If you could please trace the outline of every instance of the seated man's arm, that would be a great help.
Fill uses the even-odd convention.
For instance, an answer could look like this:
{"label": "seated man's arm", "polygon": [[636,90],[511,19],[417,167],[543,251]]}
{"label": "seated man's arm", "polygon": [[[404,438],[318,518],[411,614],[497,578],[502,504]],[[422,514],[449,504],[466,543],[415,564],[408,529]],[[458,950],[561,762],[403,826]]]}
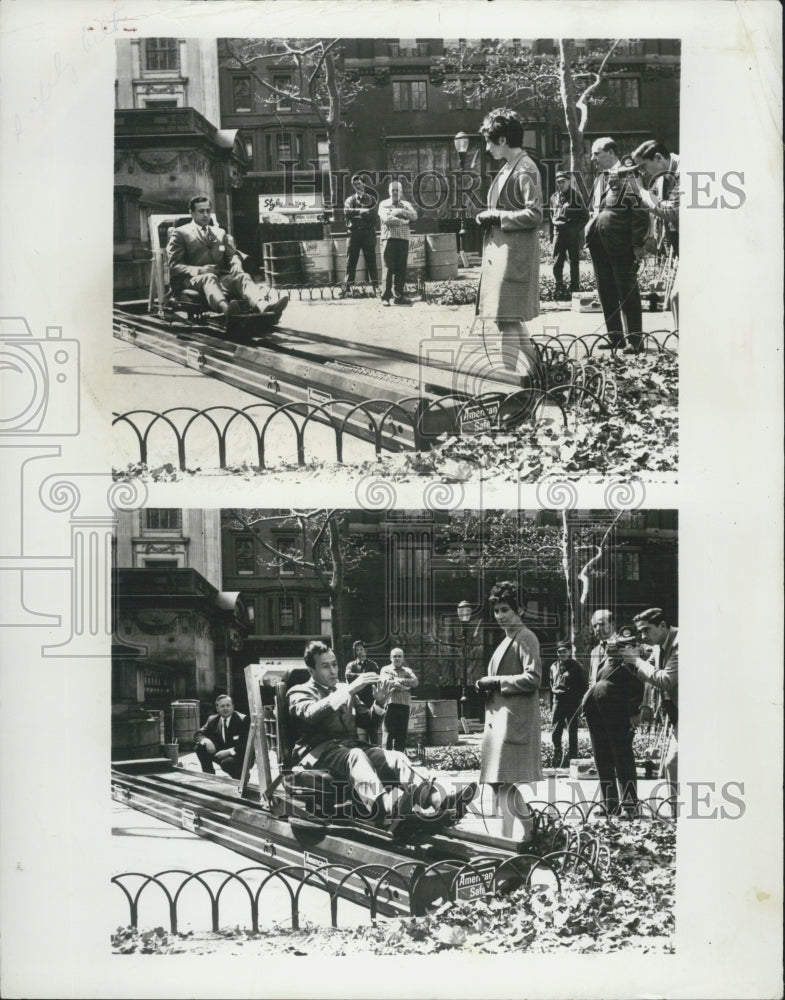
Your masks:
{"label": "seated man's arm", "polygon": [[347,685],[343,684],[326,696],[319,699],[316,693],[303,689],[293,688],[288,697],[289,712],[292,717],[311,723],[325,720],[349,702],[352,696]]}
{"label": "seated man's arm", "polygon": [[167,249],[170,273],[171,278],[176,279],[175,283],[183,284],[193,277],[197,277],[200,273],[200,266],[189,264],[187,250],[182,233],[176,228],[171,235]]}
{"label": "seated man's arm", "polygon": [[243,273],[242,257],[236,246],[234,239],[229,233],[224,233],[224,240],[225,250],[223,267],[228,272],[239,273]]}

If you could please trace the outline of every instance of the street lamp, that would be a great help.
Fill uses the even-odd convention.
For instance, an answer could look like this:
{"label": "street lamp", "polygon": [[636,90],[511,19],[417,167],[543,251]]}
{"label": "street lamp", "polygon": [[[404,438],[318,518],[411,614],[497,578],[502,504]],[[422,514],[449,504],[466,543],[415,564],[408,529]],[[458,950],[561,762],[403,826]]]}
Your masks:
{"label": "street lamp", "polygon": [[464,205],[462,179],[462,174],[465,170],[466,166],[466,157],[470,141],[469,135],[461,131],[454,136],[454,145],[458,155],[461,173],[460,188],[460,230],[458,236],[458,245],[459,255],[463,266],[467,267],[467,261],[464,249],[464,239],[466,235],[464,223],[465,216]]}
{"label": "street lamp", "polygon": [[464,719],[466,715],[467,691],[468,653],[468,644],[469,638],[470,620],[472,616],[472,606],[467,600],[462,600],[457,607],[457,616],[460,624],[462,641],[463,655],[463,671],[462,694],[460,701],[460,718]]}

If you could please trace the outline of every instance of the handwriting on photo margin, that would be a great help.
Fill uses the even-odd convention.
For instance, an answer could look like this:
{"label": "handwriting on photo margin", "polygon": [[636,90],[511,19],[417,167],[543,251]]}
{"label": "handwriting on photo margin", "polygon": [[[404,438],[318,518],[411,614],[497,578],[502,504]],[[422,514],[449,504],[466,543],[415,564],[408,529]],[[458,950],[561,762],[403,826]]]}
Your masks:
{"label": "handwriting on photo margin", "polygon": [[[58,50],[52,56],[50,68],[46,75],[38,80],[37,91],[26,113],[32,115],[37,114],[50,105],[56,88],[64,81],[76,84],[80,81],[75,65],[68,61],[64,62],[62,53]],[[131,18],[122,16],[123,8],[119,7],[114,9],[110,16],[103,16],[99,19],[94,19],[95,23],[83,23],[81,31],[81,43],[83,51],[88,53],[100,42],[121,32],[138,32],[138,27],[121,24],[121,20],[130,22]],[[18,144],[23,133],[25,120],[22,113],[14,111],[14,140]]]}

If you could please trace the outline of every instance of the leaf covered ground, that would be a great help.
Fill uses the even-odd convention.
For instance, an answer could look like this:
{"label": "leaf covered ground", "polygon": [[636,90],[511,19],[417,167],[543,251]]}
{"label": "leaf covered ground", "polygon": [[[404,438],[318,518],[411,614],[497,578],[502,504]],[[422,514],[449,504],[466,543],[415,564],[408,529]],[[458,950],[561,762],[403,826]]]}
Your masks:
{"label": "leaf covered ground", "polygon": [[185,954],[317,956],[391,955],[429,955],[452,950],[470,954],[553,951],[566,948],[575,953],[606,953],[631,949],[641,953],[673,953],[675,874],[675,825],[645,820],[601,820],[595,829],[609,850],[609,861],[602,884],[593,884],[575,874],[564,876],[560,892],[552,885],[518,889],[505,896],[445,904],[427,916],[384,920],[348,929],[308,926],[299,931],[274,930],[255,935],[238,926],[216,934],[202,933],[172,935],[163,928],[146,929],[118,928],[111,940],[114,954]]}

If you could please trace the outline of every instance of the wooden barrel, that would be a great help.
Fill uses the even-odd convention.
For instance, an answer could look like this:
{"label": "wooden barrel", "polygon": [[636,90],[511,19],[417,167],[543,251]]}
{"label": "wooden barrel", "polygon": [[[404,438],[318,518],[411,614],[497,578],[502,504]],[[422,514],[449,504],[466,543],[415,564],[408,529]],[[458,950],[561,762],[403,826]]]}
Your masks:
{"label": "wooden barrel", "polygon": [[[346,264],[348,241],[346,237],[333,238],[333,245],[335,280],[338,285],[346,282]],[[369,280],[364,255],[361,249],[355,271],[355,284],[365,283]],[[377,277],[380,281],[382,274],[382,265],[381,248],[377,240],[375,253],[377,269]]]}
{"label": "wooden barrel", "polygon": [[160,745],[158,718],[136,720],[113,721],[111,729],[111,759],[116,760],[140,759],[158,757]]}
{"label": "wooden barrel", "polygon": [[190,749],[194,746],[193,736],[200,726],[200,701],[193,699],[183,699],[171,702],[172,722],[172,742],[177,742],[181,750]]}
{"label": "wooden barrel", "polygon": [[440,233],[438,234],[426,234],[425,239],[427,273],[429,280],[445,280],[458,277],[458,256],[456,236],[452,233]]}
{"label": "wooden barrel", "polygon": [[458,741],[458,720],[457,701],[451,700],[436,700],[427,702],[427,731],[428,735],[427,744],[434,746],[449,745]]}
{"label": "wooden barrel", "polygon": [[287,241],[276,243],[264,243],[263,248],[263,259],[266,280],[271,287],[299,285],[303,283],[303,275],[301,249],[300,241]]}
{"label": "wooden barrel", "polygon": [[426,260],[425,237],[423,234],[411,234],[409,242],[409,248],[407,261],[406,282],[414,283],[424,279],[426,274]]}
{"label": "wooden barrel", "polygon": [[306,284],[313,285],[328,285],[334,282],[334,254],[332,241],[328,240],[300,241],[301,258],[303,277]]}
{"label": "wooden barrel", "polygon": [[407,746],[415,746],[426,743],[427,735],[427,703],[424,701],[417,701],[413,700],[410,706],[409,727],[408,725],[407,742]]}

